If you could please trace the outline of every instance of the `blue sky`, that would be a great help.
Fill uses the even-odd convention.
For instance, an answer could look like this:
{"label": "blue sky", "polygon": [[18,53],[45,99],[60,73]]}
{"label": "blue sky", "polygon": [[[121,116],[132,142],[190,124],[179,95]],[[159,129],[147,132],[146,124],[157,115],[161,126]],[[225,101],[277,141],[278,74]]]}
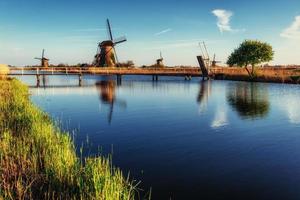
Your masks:
{"label": "blue sky", "polygon": [[138,65],[154,63],[161,50],[166,64],[171,65],[198,65],[195,56],[200,53],[198,42],[206,41],[210,55],[216,53],[217,59],[224,62],[232,50],[241,42],[246,39],[257,39],[268,42],[274,47],[275,53],[274,64],[300,64],[300,0],[254,0],[250,1],[224,0],[179,0],[175,1],[165,0],[138,1],[134,0],[121,1],[115,0],[108,1],[98,0],[46,0],[0,0],[0,62],[15,65],[26,65],[35,64],[39,62],[33,58],[40,55],[42,49],[46,48],[46,54],[54,64],[62,63],[75,64],[81,62],[91,62],[96,51],[98,42],[108,38],[105,23],[106,18],[110,19],[113,30],[114,37],[126,36],[128,41],[117,46],[118,57],[120,61],[132,60]]}

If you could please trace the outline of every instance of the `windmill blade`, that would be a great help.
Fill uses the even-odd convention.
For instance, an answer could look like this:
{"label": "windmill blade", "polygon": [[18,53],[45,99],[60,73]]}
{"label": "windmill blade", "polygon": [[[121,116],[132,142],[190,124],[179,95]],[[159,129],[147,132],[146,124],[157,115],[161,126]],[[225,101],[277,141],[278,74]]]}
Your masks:
{"label": "windmill blade", "polygon": [[116,62],[117,65],[119,63],[118,58],[115,47],[113,46],[114,53]]}
{"label": "windmill blade", "polygon": [[110,24],[109,19],[107,19],[107,25],[109,36],[109,38],[112,42],[113,40],[113,38]]}
{"label": "windmill blade", "polygon": [[113,39],[113,43],[114,45],[128,41],[126,40],[128,39],[124,36],[119,38],[118,38],[114,40]]}
{"label": "windmill blade", "polygon": [[44,54],[45,50],[43,48],[42,53],[42,58],[44,58]]}
{"label": "windmill blade", "polygon": [[113,112],[114,104],[113,102],[110,106],[110,107],[108,115],[108,121],[110,125],[112,121]]}
{"label": "windmill blade", "polygon": [[33,59],[42,60],[42,58],[38,58],[36,57]]}

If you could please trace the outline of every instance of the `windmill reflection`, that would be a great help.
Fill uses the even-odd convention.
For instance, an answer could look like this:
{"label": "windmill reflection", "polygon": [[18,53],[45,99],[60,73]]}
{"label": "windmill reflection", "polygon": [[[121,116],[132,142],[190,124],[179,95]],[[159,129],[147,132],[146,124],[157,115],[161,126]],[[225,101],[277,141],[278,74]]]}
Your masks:
{"label": "windmill reflection", "polygon": [[263,118],[267,116],[269,112],[270,106],[267,88],[263,84],[253,83],[239,83],[241,82],[237,83],[227,91],[227,101],[232,108],[238,113],[240,117],[245,118],[253,118],[251,119],[259,118]]}
{"label": "windmill reflection", "polygon": [[117,86],[114,80],[108,80],[106,81],[98,81],[96,84],[97,90],[98,90],[101,102],[105,105],[109,105],[108,122],[111,123],[113,114],[114,106],[115,105],[119,106],[123,108],[126,108],[127,105],[125,101],[116,99],[116,96],[115,91]]}

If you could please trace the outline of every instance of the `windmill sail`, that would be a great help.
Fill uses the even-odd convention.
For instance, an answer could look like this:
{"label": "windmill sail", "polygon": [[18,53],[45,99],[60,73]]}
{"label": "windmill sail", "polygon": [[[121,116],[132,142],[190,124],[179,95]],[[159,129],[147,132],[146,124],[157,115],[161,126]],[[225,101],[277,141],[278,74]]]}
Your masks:
{"label": "windmill sail", "polygon": [[107,19],[107,26],[109,37],[110,40],[113,41],[113,38],[110,24],[109,19]]}

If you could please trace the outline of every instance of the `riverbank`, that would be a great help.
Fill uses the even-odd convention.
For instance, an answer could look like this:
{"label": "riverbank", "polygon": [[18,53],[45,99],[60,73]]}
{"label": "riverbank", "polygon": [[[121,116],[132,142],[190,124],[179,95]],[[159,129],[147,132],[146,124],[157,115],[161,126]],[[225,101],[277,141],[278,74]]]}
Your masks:
{"label": "riverbank", "polygon": [[284,66],[280,67],[257,67],[255,70],[255,76],[250,78],[245,68],[237,67],[217,67],[211,68],[211,70],[213,74],[213,78],[219,80],[227,80],[242,81],[261,82],[282,83],[295,84],[299,84],[300,82],[300,67],[298,66]]}
{"label": "riverbank", "polygon": [[13,79],[11,80],[0,80],[0,176],[0,199],[102,199],[109,200],[134,199],[136,189],[130,181],[125,178],[120,170],[112,166],[110,159],[99,156],[82,160],[76,156],[74,144],[69,135],[60,131],[54,124],[47,114],[43,112],[30,102],[28,88],[17,80]]}

